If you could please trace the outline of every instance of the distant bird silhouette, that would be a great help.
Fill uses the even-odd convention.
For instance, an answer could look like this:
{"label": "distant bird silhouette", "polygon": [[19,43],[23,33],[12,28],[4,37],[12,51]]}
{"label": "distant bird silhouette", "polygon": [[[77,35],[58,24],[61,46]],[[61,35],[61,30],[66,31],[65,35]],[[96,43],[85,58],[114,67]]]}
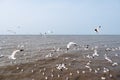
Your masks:
{"label": "distant bird silhouette", "polygon": [[7,30],[9,33],[16,34],[16,32],[12,30]]}
{"label": "distant bird silhouette", "polygon": [[99,26],[93,30],[96,32],[99,32],[101,27],[102,26]]}

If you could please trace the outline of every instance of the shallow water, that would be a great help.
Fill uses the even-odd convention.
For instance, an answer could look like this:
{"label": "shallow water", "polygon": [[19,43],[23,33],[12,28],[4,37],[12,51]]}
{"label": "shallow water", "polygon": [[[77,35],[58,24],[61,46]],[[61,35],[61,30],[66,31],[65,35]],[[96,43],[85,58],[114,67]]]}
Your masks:
{"label": "shallow water", "polygon": [[[1,57],[0,60],[0,66],[8,65],[11,64],[11,60],[9,59],[8,58],[9,54],[10,56],[12,52],[17,49],[24,48],[25,51],[18,54],[16,54],[16,56],[17,58],[15,63],[22,63],[36,60],[37,59],[42,59],[45,55],[50,53],[53,48],[57,49],[58,48],[62,48],[63,50],[63,52],[57,53],[56,54],[64,53],[67,43],[71,41],[77,43],[77,44],[82,46],[86,45],[90,45],[90,48],[97,46],[100,50],[99,51],[100,54],[104,54],[105,53],[104,50],[106,48],[120,48],[120,36],[118,35],[106,36],[84,35],[77,35],[71,36],[73,35],[66,36],[61,35],[57,36],[58,35],[54,36],[45,36],[35,35],[27,36],[23,35],[25,36],[19,36],[16,35],[12,36],[0,36],[0,55],[4,55],[6,57]],[[112,57],[113,54],[111,53],[118,53],[116,54],[120,55],[120,51],[116,51],[112,52],[108,55]],[[88,53],[90,52],[86,52],[84,53]],[[101,58],[103,57],[102,55]]]}

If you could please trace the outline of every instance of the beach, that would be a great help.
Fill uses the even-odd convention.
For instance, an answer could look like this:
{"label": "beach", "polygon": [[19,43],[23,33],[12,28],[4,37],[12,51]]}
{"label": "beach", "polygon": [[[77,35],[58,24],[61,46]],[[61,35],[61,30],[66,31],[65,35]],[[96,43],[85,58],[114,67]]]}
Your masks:
{"label": "beach", "polygon": [[[50,35],[46,36],[35,35],[25,36],[19,36],[15,35],[13,36],[0,36],[0,56],[1,54],[0,61],[0,80],[120,80],[120,52],[120,36],[114,35],[109,36],[87,35],[69,35],[65,36],[61,35],[54,36]],[[14,60],[9,58],[13,51],[19,49],[24,49],[24,51],[16,53],[15,57],[17,58]],[[66,47],[69,42],[74,42],[79,46],[73,46],[67,51]]]}

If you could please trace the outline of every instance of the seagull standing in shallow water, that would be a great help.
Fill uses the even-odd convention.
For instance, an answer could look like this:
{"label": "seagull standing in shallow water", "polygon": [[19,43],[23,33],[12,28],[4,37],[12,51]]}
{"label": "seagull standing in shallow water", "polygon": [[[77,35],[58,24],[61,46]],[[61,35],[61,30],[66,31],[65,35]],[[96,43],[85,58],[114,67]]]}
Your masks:
{"label": "seagull standing in shallow water", "polygon": [[94,51],[94,54],[92,55],[93,57],[98,56],[100,55],[98,54],[96,48]]}
{"label": "seagull standing in shallow water", "polygon": [[25,51],[22,49],[18,50],[13,51],[13,52],[9,57],[9,59],[11,59],[15,60],[16,58],[15,59],[15,54],[18,52]]}

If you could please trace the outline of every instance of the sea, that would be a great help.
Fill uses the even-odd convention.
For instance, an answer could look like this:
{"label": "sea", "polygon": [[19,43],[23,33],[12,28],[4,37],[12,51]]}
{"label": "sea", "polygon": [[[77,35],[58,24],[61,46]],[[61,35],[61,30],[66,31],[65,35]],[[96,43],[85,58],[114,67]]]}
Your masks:
{"label": "sea", "polygon": [[[0,66],[11,65],[9,64],[16,63],[18,64],[26,62],[33,61],[40,58],[41,56],[43,56],[41,57],[46,56],[41,54],[46,54],[50,52],[49,50],[57,48],[63,48],[65,49],[67,44],[70,42],[74,42],[81,46],[88,45],[92,47],[94,47],[96,46],[100,48],[109,48],[120,49],[120,35],[43,35],[45,36],[37,35],[1,35],[0,38]],[[24,52],[17,54],[16,55],[17,58],[16,61],[13,61],[8,58],[9,56],[10,55],[11,55],[14,50],[21,49],[21,48],[24,49]],[[118,54],[120,54],[120,50],[119,52],[115,52]]]}

